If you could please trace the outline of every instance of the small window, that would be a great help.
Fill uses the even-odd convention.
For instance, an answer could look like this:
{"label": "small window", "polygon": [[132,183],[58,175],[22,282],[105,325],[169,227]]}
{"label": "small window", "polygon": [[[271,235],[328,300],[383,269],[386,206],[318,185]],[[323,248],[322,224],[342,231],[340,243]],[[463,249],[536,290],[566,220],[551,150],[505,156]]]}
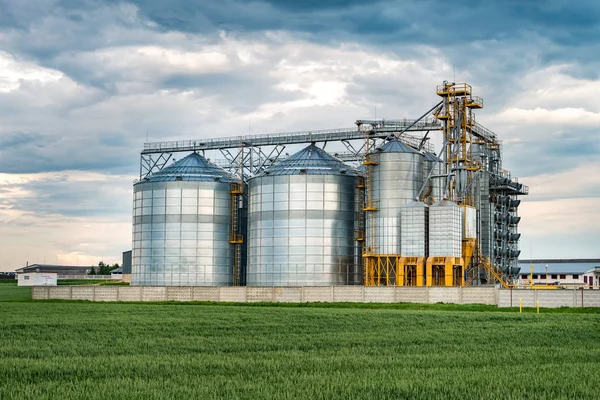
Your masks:
{"label": "small window", "polygon": [[528,277],[528,275],[526,274],[522,274],[521,277],[523,279],[527,279]]}
{"label": "small window", "polygon": [[557,275],[556,274],[552,274],[551,277],[551,279],[557,279]]}
{"label": "small window", "polygon": [[533,279],[538,279],[538,275],[537,274],[533,274],[532,278],[533,276]]}
{"label": "small window", "polygon": [[566,279],[566,275],[565,274],[561,274],[560,277],[560,279]]}
{"label": "small window", "polygon": [[540,279],[546,279],[546,274],[541,274],[540,277]]}
{"label": "small window", "polygon": [[573,274],[573,279],[579,279],[579,275]]}
{"label": "small window", "polygon": [[588,281],[587,276],[584,276],[583,279],[584,283],[586,283],[586,285]]}
{"label": "small window", "polygon": [[30,277],[26,275],[25,277],[24,275],[24,280],[29,280]]}

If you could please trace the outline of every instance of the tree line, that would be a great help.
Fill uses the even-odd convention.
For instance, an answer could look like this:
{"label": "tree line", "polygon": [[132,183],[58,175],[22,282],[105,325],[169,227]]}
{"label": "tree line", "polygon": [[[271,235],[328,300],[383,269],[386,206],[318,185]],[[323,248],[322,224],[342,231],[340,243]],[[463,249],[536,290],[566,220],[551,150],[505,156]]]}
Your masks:
{"label": "tree line", "polygon": [[116,269],[120,267],[118,263],[113,264],[115,265],[106,264],[102,262],[101,261],[98,265],[97,270],[93,265],[92,267],[88,274],[89,275],[110,275],[112,270]]}

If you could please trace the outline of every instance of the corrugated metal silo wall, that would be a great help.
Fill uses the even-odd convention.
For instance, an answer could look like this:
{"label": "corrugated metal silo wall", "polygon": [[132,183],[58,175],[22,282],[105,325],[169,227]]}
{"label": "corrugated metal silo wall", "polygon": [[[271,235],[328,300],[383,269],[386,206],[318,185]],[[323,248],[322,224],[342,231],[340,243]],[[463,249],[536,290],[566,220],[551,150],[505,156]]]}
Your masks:
{"label": "corrugated metal silo wall", "polygon": [[423,183],[423,155],[415,153],[394,153],[382,153],[378,155],[378,165],[374,166],[373,183],[374,198],[377,202],[377,211],[375,232],[368,226],[367,236],[375,234],[375,239],[374,243],[376,247],[375,254],[401,254],[400,231],[400,213],[401,207],[415,199]]}
{"label": "corrugated metal silo wall", "polygon": [[356,216],[355,209],[355,177],[339,175],[290,175],[266,176],[252,178],[249,183],[248,250],[247,286],[309,286],[352,285],[361,283],[361,266],[356,263],[356,244],[354,234]]}
{"label": "corrugated metal silo wall", "polygon": [[132,285],[171,286],[227,286],[233,284],[233,247],[228,243],[231,224],[231,203],[228,183],[207,182],[170,181],[168,182],[141,182],[134,186],[133,246],[132,255]]}

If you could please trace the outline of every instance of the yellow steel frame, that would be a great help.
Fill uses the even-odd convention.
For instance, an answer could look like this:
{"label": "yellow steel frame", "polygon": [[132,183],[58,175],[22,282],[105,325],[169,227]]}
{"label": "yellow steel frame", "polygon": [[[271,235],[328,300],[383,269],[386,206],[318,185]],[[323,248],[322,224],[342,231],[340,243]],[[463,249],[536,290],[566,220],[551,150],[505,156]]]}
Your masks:
{"label": "yellow steel frame", "polygon": [[[445,122],[444,127],[444,140],[448,140],[446,151],[447,169],[452,170],[460,166],[466,168],[467,172],[467,186],[475,177],[474,172],[480,169],[480,165],[473,159],[471,146],[475,141],[472,132],[472,128],[475,124],[475,116],[471,109],[479,109],[483,108],[483,100],[477,96],[472,96],[472,86],[466,83],[451,83],[447,82],[442,85],[437,86],[436,91],[438,95],[444,98],[444,106],[442,111],[436,115],[436,118]],[[454,200],[458,200],[462,204],[473,205],[475,200],[474,195],[470,194],[461,199],[457,199],[455,183],[450,187],[451,192],[449,197]],[[452,130],[458,119],[460,113],[464,116],[461,122],[461,132],[460,137],[452,137]],[[453,148],[458,141],[458,149],[457,154],[453,157]]]}
{"label": "yellow steel frame", "polygon": [[425,273],[426,257],[402,257],[400,261],[401,266],[400,271],[401,273],[397,274],[397,286],[425,286]]}
{"label": "yellow steel frame", "polygon": [[426,286],[465,286],[464,273],[465,268],[463,259],[460,257],[428,257],[426,264]]}
{"label": "yellow steel frame", "polygon": [[365,267],[365,286],[393,286],[398,284],[398,282],[403,282],[404,271],[401,267],[401,255],[397,254],[363,254],[363,259]]}

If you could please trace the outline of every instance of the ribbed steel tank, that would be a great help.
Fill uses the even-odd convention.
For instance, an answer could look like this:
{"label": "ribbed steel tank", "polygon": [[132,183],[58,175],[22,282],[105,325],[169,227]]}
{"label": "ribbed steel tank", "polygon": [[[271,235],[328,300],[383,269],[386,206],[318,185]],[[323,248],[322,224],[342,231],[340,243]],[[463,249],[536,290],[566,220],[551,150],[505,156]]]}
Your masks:
{"label": "ribbed steel tank", "polygon": [[372,166],[372,182],[373,198],[377,203],[373,205],[377,208],[374,225],[367,223],[367,238],[371,237],[375,240],[368,239],[368,243],[373,243],[375,248],[367,251],[373,254],[401,254],[400,227],[400,213],[401,207],[415,200],[418,195],[423,183],[423,154],[395,138],[376,149],[372,159],[378,163]]}
{"label": "ribbed steel tank", "polygon": [[356,219],[355,202],[356,180],[359,172],[314,145],[310,145],[292,156],[276,164],[249,180],[248,249],[247,286],[319,286],[360,284],[362,280],[360,261],[356,259],[356,245],[354,233]]}
{"label": "ribbed steel tank", "polygon": [[402,256],[407,257],[424,257],[428,256],[428,234],[429,228],[428,224],[429,206],[422,202],[414,201],[404,205],[401,209],[401,242]]}
{"label": "ribbed steel tank", "polygon": [[424,189],[422,196],[426,203],[430,205],[438,201],[442,200],[442,182],[445,180],[440,177],[443,171],[442,160],[438,158],[435,154],[428,152],[424,153],[423,181],[425,181],[429,175],[430,177],[426,187]]}
{"label": "ribbed steel tank", "polygon": [[231,225],[231,207],[230,184],[236,182],[235,177],[213,164],[197,153],[192,153],[186,157],[134,184],[132,279],[132,285],[171,286],[227,286],[233,284],[233,250],[229,240]]}
{"label": "ribbed steel tank", "polygon": [[429,256],[434,257],[462,257],[462,245],[463,229],[462,225],[463,217],[463,212],[459,206],[453,202],[448,200],[442,200],[429,207]]}

